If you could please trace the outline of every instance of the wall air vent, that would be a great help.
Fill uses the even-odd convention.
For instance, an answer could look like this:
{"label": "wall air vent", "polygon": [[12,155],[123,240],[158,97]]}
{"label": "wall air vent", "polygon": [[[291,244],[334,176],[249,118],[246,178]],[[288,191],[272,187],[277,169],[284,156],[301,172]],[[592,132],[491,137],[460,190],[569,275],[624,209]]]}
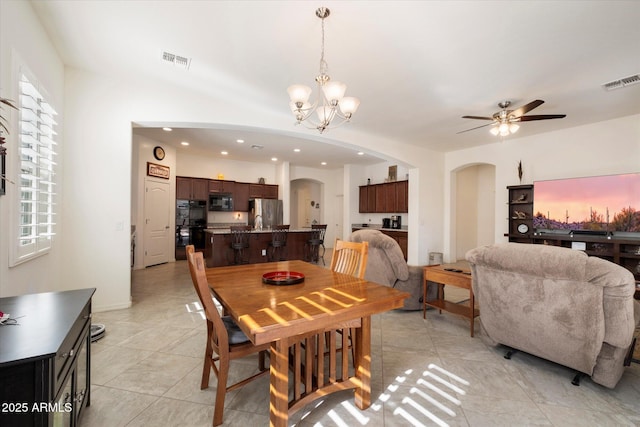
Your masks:
{"label": "wall air vent", "polygon": [[640,74],[630,76],[602,84],[603,89],[609,91],[621,88],[640,83]]}
{"label": "wall air vent", "polygon": [[166,62],[174,65],[188,70],[190,66],[191,59],[186,57],[174,54],[169,52],[163,51],[162,54],[162,60]]}

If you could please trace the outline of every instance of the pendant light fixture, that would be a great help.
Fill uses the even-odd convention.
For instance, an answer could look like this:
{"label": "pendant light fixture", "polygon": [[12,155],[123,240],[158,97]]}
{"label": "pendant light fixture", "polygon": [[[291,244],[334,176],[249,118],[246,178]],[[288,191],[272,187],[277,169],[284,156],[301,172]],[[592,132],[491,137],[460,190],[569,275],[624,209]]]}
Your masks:
{"label": "pendant light fixture", "polygon": [[[287,89],[290,99],[290,107],[296,119],[296,124],[302,124],[311,129],[317,129],[321,134],[327,129],[336,127],[349,121],[358,108],[360,102],[357,98],[344,96],[346,91],[346,84],[336,81],[332,81],[328,73],[328,66],[324,58],[324,21],[330,14],[330,9],[322,7],[316,10],[315,15],[322,20],[322,43],[319,69],[320,73],[315,79],[317,86],[316,100],[312,103],[309,102],[312,90],[309,86],[298,84],[292,85]],[[312,118],[315,111],[316,118]]]}

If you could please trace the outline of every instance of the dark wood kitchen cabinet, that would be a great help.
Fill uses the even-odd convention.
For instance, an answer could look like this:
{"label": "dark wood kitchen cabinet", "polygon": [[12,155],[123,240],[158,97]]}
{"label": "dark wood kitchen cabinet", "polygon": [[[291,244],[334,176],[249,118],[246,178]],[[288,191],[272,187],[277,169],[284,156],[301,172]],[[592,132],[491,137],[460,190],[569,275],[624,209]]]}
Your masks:
{"label": "dark wood kitchen cabinet", "polygon": [[378,184],[374,186],[375,188],[375,208],[374,212],[379,213],[385,213],[389,212],[387,209],[387,200],[386,194],[388,189],[387,185],[383,184]]}
{"label": "dark wood kitchen cabinet", "polygon": [[371,213],[376,212],[376,186],[374,185],[372,186],[368,186],[367,189],[367,210],[364,212]]}
{"label": "dark wood kitchen cabinet", "polygon": [[209,192],[220,193],[234,193],[236,184],[235,181],[221,180],[209,180]]}
{"label": "dark wood kitchen cabinet", "polygon": [[278,185],[260,184],[253,184],[249,183],[249,197],[253,198],[278,199]]}
{"label": "dark wood kitchen cabinet", "polygon": [[209,190],[209,180],[201,178],[176,177],[176,199],[199,200],[208,200]]}
{"label": "dark wood kitchen cabinet", "polygon": [[91,300],[96,288],[34,294],[12,297],[0,298],[0,308],[18,318],[16,326],[9,325],[0,327],[0,401],[3,405],[0,415],[0,426],[56,426],[74,427],[78,426],[83,409],[90,405],[91,319]]}
{"label": "dark wood kitchen cabinet", "polygon": [[396,212],[401,213],[408,213],[408,180],[398,181],[394,183],[396,191],[395,190],[396,204]]}
{"label": "dark wood kitchen cabinet", "polygon": [[408,213],[408,180],[387,183],[361,186],[359,188],[359,213]]}
{"label": "dark wood kitchen cabinet", "polygon": [[234,202],[234,210],[244,212],[248,212],[249,200],[249,183],[236,182],[234,188],[233,196]]}
{"label": "dark wood kitchen cabinet", "polygon": [[368,206],[367,187],[369,186],[360,186],[359,189],[359,211],[360,213],[364,213],[368,212]]}

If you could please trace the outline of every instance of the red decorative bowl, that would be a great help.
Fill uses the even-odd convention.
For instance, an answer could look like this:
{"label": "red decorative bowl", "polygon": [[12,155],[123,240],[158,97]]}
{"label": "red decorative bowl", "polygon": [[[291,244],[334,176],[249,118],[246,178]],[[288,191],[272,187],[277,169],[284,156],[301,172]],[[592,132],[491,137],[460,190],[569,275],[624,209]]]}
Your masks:
{"label": "red decorative bowl", "polygon": [[304,281],[305,276],[301,273],[289,271],[275,271],[273,272],[265,273],[262,277],[263,283],[274,285],[291,285],[300,283]]}

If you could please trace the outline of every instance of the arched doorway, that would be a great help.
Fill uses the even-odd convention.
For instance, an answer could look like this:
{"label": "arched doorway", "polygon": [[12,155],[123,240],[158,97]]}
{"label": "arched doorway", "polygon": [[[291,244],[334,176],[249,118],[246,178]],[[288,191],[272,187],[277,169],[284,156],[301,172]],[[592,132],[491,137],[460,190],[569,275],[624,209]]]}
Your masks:
{"label": "arched doorway", "polygon": [[490,164],[475,164],[461,167],[452,172],[454,176],[452,188],[454,195],[451,199],[454,203],[452,210],[452,216],[455,224],[452,238],[453,254],[456,260],[463,260],[467,251],[481,245],[493,244],[495,239],[495,166]]}
{"label": "arched doorway", "polygon": [[323,214],[325,206],[322,202],[322,189],[323,183],[310,179],[297,179],[290,182],[290,201],[291,217],[290,219],[292,228],[310,228],[313,223],[318,224],[323,223]]}

